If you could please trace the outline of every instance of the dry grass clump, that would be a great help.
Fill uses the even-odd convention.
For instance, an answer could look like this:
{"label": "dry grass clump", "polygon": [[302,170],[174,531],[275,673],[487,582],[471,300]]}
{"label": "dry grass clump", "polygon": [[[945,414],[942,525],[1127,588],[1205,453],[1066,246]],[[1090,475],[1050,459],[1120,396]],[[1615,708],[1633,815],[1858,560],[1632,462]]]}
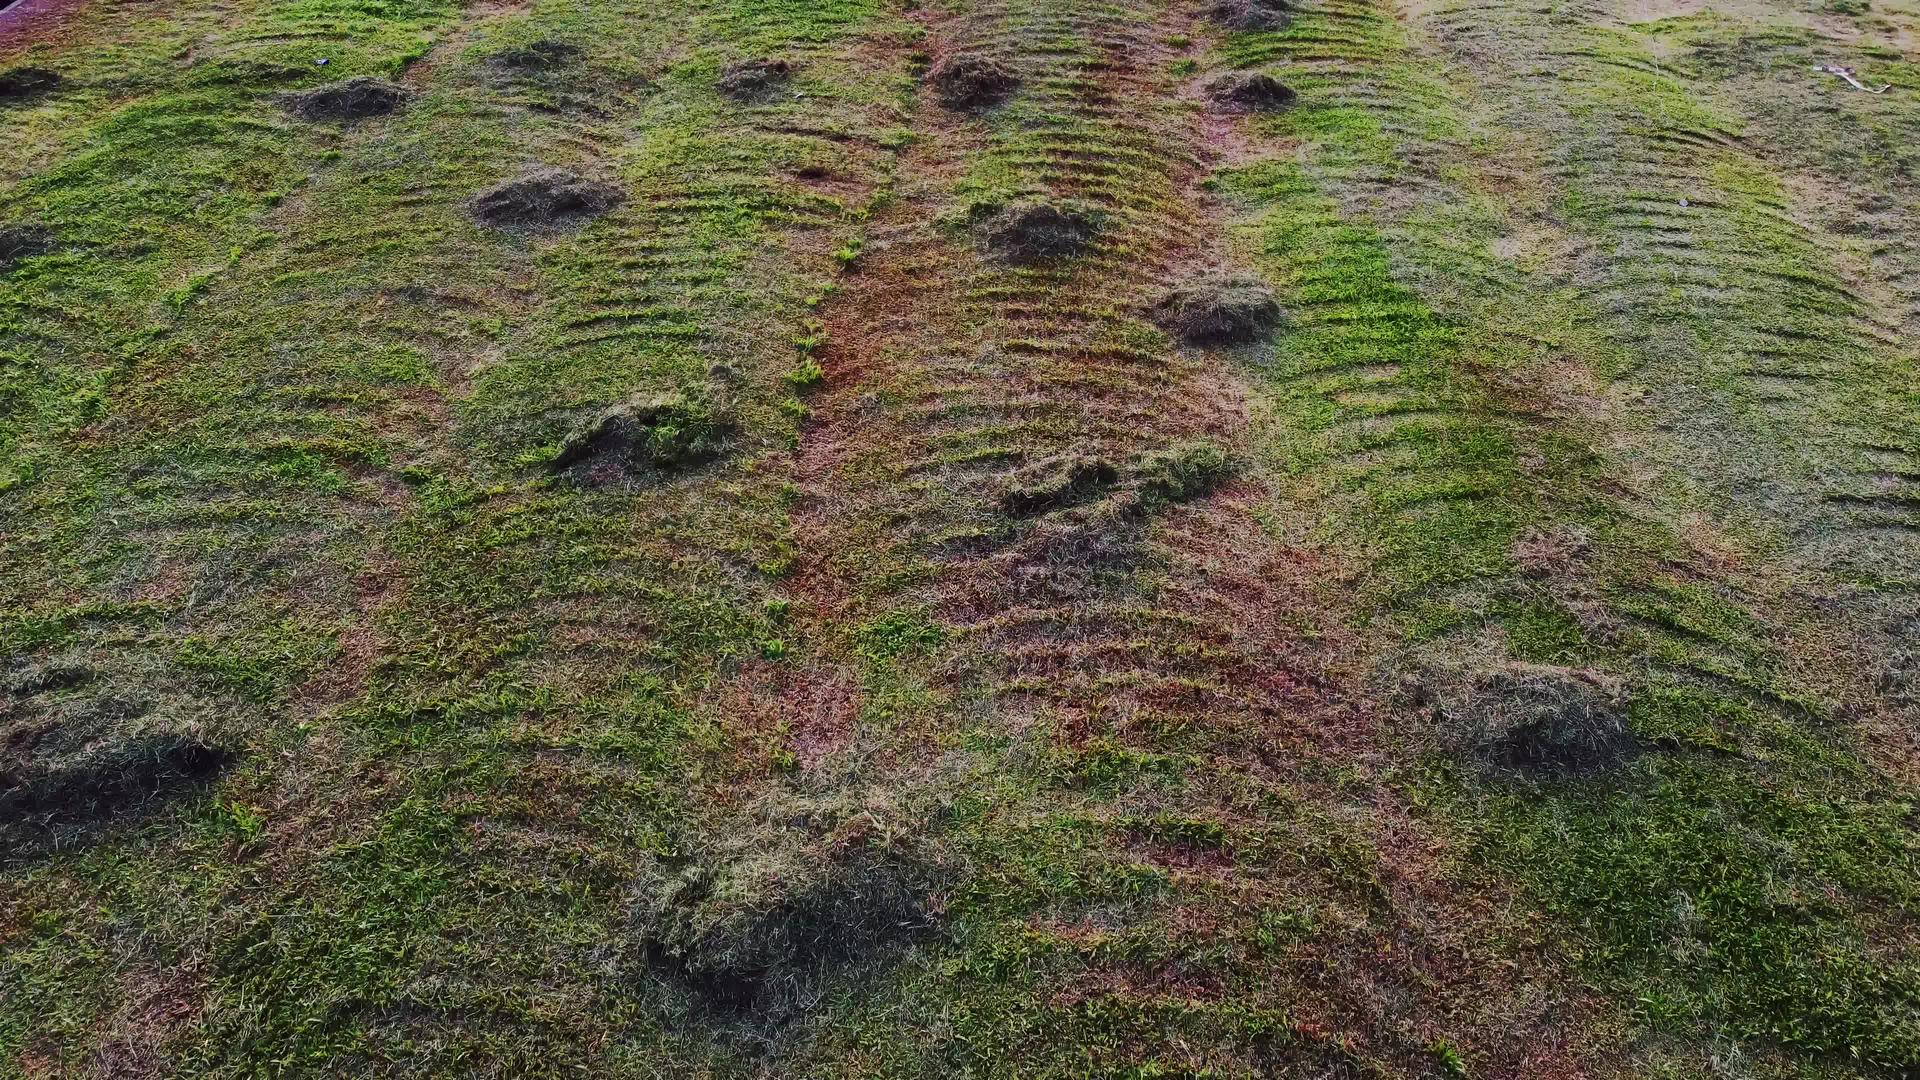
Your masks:
{"label": "dry grass clump", "polygon": [[497,71],[509,73],[542,72],[577,63],[585,56],[584,50],[575,45],[541,39],[524,46],[504,50],[489,57],[485,63]]}
{"label": "dry grass clump", "polygon": [[1292,21],[1289,5],[1283,0],[1218,0],[1209,11],[1211,17],[1229,30],[1241,32],[1271,31],[1285,29]]}
{"label": "dry grass clump", "polygon": [[29,100],[55,89],[63,80],[57,72],[37,67],[19,67],[0,73],[0,105]]}
{"label": "dry grass clump", "polygon": [[1273,291],[1261,280],[1249,274],[1209,272],[1175,286],[1154,307],[1151,314],[1155,322],[1188,344],[1203,346],[1247,344],[1270,337],[1282,322],[1283,312]]}
{"label": "dry grass clump", "polygon": [[1077,204],[1046,201],[1022,201],[1007,205],[994,215],[986,236],[988,250],[1003,261],[1016,265],[1028,265],[1080,255],[1089,249],[1100,232],[1102,218],[1097,212]]}
{"label": "dry grass clump", "polygon": [[1639,755],[1641,747],[1628,725],[1622,687],[1614,680],[1593,671],[1537,665],[1513,664],[1479,676],[1440,714],[1454,736],[1471,745],[1473,755],[1494,770],[1529,778],[1564,778],[1599,774],[1621,766]]}
{"label": "dry grass clump", "polygon": [[612,185],[587,179],[564,169],[543,169],[527,173],[491,188],[470,200],[468,206],[471,216],[481,224],[497,228],[556,229],[576,226],[625,202],[625,193]]}
{"label": "dry grass clump", "polygon": [[352,122],[389,114],[400,108],[411,96],[411,92],[400,86],[367,76],[358,76],[344,81],[321,86],[305,91],[283,94],[278,98],[283,108],[300,119],[315,122]]}
{"label": "dry grass clump", "polygon": [[56,846],[86,828],[137,813],[156,800],[208,781],[236,759],[234,752],[183,734],[153,733],[110,740],[38,768],[16,760],[0,767],[0,849],[28,855],[48,842]]}
{"label": "dry grass clump", "polygon": [[1184,444],[1141,455],[1130,468],[1131,477],[1146,504],[1185,502],[1203,496],[1216,488],[1232,474],[1232,465],[1226,453],[1214,444],[1202,441]]}
{"label": "dry grass clump", "polygon": [[679,469],[712,460],[721,453],[733,429],[723,410],[704,398],[680,393],[636,397],[601,410],[564,440],[548,467],[555,472],[568,472],[582,480],[608,480],[617,475],[630,478],[647,472]]}
{"label": "dry grass clump", "polygon": [[1012,517],[1030,517],[1078,506],[1111,495],[1122,496],[1114,509],[1123,514],[1152,510],[1168,503],[1189,501],[1211,491],[1232,474],[1232,465],[1223,449],[1202,439],[1135,455],[1121,467],[1105,457],[1085,452],[1070,452],[1040,459],[1017,470],[1006,481],[998,497],[1001,510]]}
{"label": "dry grass clump", "polygon": [[997,59],[979,53],[963,52],[944,58],[928,72],[927,78],[944,106],[955,111],[973,111],[989,107],[1003,101],[1019,87],[1021,81],[1012,70]]}
{"label": "dry grass clump", "polygon": [[1031,516],[1082,502],[1107,490],[1120,480],[1120,471],[1113,463],[1103,458],[1083,453],[1069,453],[1037,461],[1016,473],[1000,497],[1000,505],[1005,512],[1014,516]]}
{"label": "dry grass clump", "polygon": [[8,268],[23,259],[49,253],[56,247],[55,237],[49,229],[36,224],[16,224],[0,227],[0,269]]}
{"label": "dry grass clump", "polygon": [[790,61],[778,58],[757,58],[731,63],[724,68],[715,87],[725,96],[744,102],[761,102],[769,99],[790,81],[795,68]]}
{"label": "dry grass clump", "polygon": [[786,794],[769,797],[712,849],[681,868],[654,867],[643,875],[635,916],[637,934],[651,970],[707,1007],[763,1024],[776,1024],[814,1006],[832,980],[886,959],[899,944],[931,932],[939,916],[941,871],[925,840],[893,805],[881,800],[857,806],[845,797],[806,797]]}
{"label": "dry grass clump", "polygon": [[1297,92],[1269,73],[1230,73],[1213,80],[1205,88],[1209,98],[1222,108],[1244,112],[1272,112],[1287,108],[1297,101]]}

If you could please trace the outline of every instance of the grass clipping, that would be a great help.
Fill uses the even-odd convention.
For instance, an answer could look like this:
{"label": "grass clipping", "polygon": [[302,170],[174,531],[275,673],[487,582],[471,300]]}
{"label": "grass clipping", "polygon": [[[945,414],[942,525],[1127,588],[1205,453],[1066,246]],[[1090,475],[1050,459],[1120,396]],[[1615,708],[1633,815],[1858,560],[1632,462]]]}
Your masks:
{"label": "grass clipping", "polygon": [[1628,724],[1626,688],[1618,679],[1590,670],[1521,663],[1510,663],[1472,673],[1434,668],[1408,678],[1405,685],[1415,706],[1432,705],[1446,740],[1493,775],[1522,780],[1560,780],[1605,775],[1633,761],[1644,749]]}
{"label": "grass clipping", "polygon": [[370,77],[358,76],[347,80],[280,96],[280,104],[291,114],[305,121],[350,123],[394,113],[412,98],[412,92],[403,87]]}
{"label": "grass clipping", "polygon": [[954,111],[967,112],[988,108],[1004,101],[1018,89],[1021,81],[1012,69],[993,57],[979,53],[963,52],[943,59],[929,70],[927,78],[943,106]]}
{"label": "grass clipping", "polygon": [[139,816],[174,795],[183,794],[209,782],[238,758],[234,752],[183,734],[153,733],[97,740],[83,752],[38,765],[17,760],[0,766],[0,863],[75,843],[92,829]]}
{"label": "grass clipping", "polygon": [[611,184],[592,180],[564,169],[544,168],[527,172],[502,182],[473,197],[466,206],[471,217],[482,226],[510,230],[557,230],[572,228],[622,205],[626,198],[624,191]]}
{"label": "grass clipping", "polygon": [[676,394],[640,395],[598,411],[588,422],[568,435],[548,464],[549,470],[589,485],[637,481],[705,463],[721,455],[735,429],[724,401],[716,401],[710,394]]}
{"label": "grass clipping", "polygon": [[1154,321],[1182,341],[1195,346],[1225,346],[1250,344],[1271,338],[1284,321],[1284,314],[1272,290],[1255,275],[1229,272],[1206,272],[1177,284],[1155,304],[1150,314]]}
{"label": "grass clipping", "polygon": [[942,908],[938,890],[944,876],[924,834],[894,808],[871,800],[856,808],[832,797],[812,801],[785,795],[761,804],[743,827],[730,830],[707,851],[681,866],[657,865],[642,874],[636,906],[636,928],[650,971],[700,1005],[760,1025],[776,1025],[815,1008],[830,988],[855,971],[868,971],[899,955],[898,945],[932,933]]}

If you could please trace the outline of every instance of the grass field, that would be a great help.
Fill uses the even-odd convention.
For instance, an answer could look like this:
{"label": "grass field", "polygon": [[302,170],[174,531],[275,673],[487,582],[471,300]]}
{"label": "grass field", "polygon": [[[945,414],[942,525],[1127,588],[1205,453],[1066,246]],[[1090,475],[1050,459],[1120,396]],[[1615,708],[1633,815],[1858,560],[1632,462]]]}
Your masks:
{"label": "grass field", "polygon": [[0,14],[0,1076],[1719,1078],[1920,1078],[1920,4],[1901,0],[575,0],[31,0]]}

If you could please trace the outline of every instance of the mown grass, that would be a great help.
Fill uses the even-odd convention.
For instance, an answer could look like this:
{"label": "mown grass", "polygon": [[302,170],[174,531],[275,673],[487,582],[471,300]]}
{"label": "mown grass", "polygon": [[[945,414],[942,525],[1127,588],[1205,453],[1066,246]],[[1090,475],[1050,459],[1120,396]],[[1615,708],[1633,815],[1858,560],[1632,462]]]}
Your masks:
{"label": "mown grass", "polygon": [[[786,633],[767,573],[789,548],[782,477],[765,457],[793,441],[790,340],[822,273],[783,255],[787,237],[847,234],[860,207],[811,192],[788,170],[832,143],[780,130],[791,120],[881,143],[896,76],[833,56],[876,17],[864,4],[688,12],[552,9],[465,17],[445,5],[258,4],[183,52],[211,14],[76,29],[129,44],[51,54],[68,83],[8,134],[23,180],[8,193],[8,213],[54,227],[61,249],[9,275],[7,645],[13,664],[68,658],[97,672],[55,715],[90,739],[153,726],[201,731],[244,754],[217,794],[8,871],[7,970],[0,1039],[10,1069],[98,1070],[116,1038],[180,1075],[414,1071],[535,1075],[660,1053],[658,1026],[628,1031],[639,989],[602,971],[605,945],[629,935],[627,880],[637,859],[669,852],[692,831],[685,783],[705,754],[732,755],[732,737],[703,695]],[[725,363],[738,442],[706,472],[631,492],[575,489],[546,480],[538,462],[583,411],[635,393],[700,386]],[[465,218],[462,201],[494,179],[538,163],[616,177],[631,193],[626,209],[568,236],[492,236]],[[357,74],[407,77],[418,94],[396,115],[344,126],[301,126],[276,108],[276,92]],[[759,50],[804,53],[810,98],[752,114],[720,101],[710,82],[722,59]],[[572,67],[531,77],[501,74],[488,57],[538,39],[579,45]],[[124,1021],[155,991],[180,1004],[185,1026],[129,1036]],[[68,153],[34,161],[61,125],[94,116]],[[125,723],[97,720],[88,702],[117,694],[141,705]],[[832,154],[853,185],[869,183],[878,156]],[[630,295],[637,257],[655,295]],[[581,334],[588,319],[622,336]]]}
{"label": "mown grass", "polygon": [[[1839,459],[1786,454],[1801,432],[1828,449],[1899,419],[1900,357],[1804,226],[1785,147],[1708,147],[1691,265],[1665,255],[1674,194],[1624,165],[1651,141],[1775,132],[1646,61],[1644,35],[1496,7],[1455,10],[1575,69],[1534,89],[1451,78],[1387,7],[1339,3],[1302,11],[1290,30],[1225,39],[1183,5],[776,3],[455,5],[312,0],[77,14],[72,41],[31,54],[68,77],[57,93],[2,109],[0,220],[44,223],[59,245],[0,275],[0,724],[36,770],[155,732],[193,734],[238,755],[230,770],[0,864],[0,1073],[222,1075],[1519,1075],[1532,1032],[1565,1033],[1558,1058],[1620,1073],[1894,1077],[1919,1066],[1912,792],[1854,746],[1856,638],[1783,553],[1852,502],[1819,503]],[[1270,64],[1303,92],[1300,108],[1246,125],[1260,156],[1207,185],[1238,223],[1234,251],[1284,294],[1293,325],[1247,365],[1260,413],[1249,431],[1206,410],[1241,392],[1221,363],[1179,352],[1138,310],[1221,238],[1185,183],[1200,152],[1175,81]],[[1582,780],[1490,772],[1450,708],[1462,679],[1519,660],[1620,678],[1637,756]],[[604,484],[547,467],[565,438],[606,405],[664,393],[690,403],[719,452]],[[977,250],[978,211],[1021,197],[1090,200],[1104,217],[1095,255],[1060,267],[1002,268]],[[475,192],[538,165],[618,185],[626,203],[572,232],[491,233],[464,211]],[[1028,79],[1020,98],[982,118],[914,115],[912,76],[933,48],[1002,52]],[[1066,451],[1110,454],[1122,481],[1059,513],[1007,514],[1001,489],[1017,467]],[[1812,412],[1780,412],[1735,365],[1779,329],[1849,377]],[[415,94],[397,114],[346,126],[296,123],[274,95],[359,73],[402,80]],[[787,92],[747,105],[714,92],[726,63],[771,55],[795,62]],[[1809,508],[1780,530],[1753,510],[1740,453],[1752,449]],[[1855,114],[1883,126],[1845,158],[1895,187],[1905,114]],[[1713,47],[1748,25],[1729,15],[1646,30]],[[576,47],[549,69],[512,72],[494,58],[544,42]],[[1884,589],[1894,578],[1855,558],[1832,580]],[[890,264],[933,300],[874,290]],[[1801,61],[1795,36],[1731,43]],[[1551,240],[1571,232],[1596,262],[1569,266]]]}
{"label": "mown grass", "polygon": [[[1494,657],[1620,672],[1630,680],[1629,725],[1649,753],[1602,780],[1524,782],[1488,777],[1439,754],[1413,789],[1486,871],[1519,884],[1569,929],[1565,952],[1654,1032],[1708,1036],[1777,1075],[1897,1075],[1915,1065],[1913,940],[1904,918],[1915,853],[1908,789],[1866,764],[1832,724],[1820,678],[1793,662],[1792,649],[1831,633],[1804,614],[1765,610],[1738,586],[1684,569],[1696,556],[1661,517],[1620,498],[1621,461],[1602,446],[1609,406],[1574,412],[1540,391],[1583,364],[1596,391],[1678,361],[1667,336],[1679,326],[1706,350],[1729,349],[1729,294],[1756,325],[1806,325],[1803,336],[1853,348],[1826,276],[1798,290],[1739,286],[1744,264],[1725,263],[1718,279],[1666,278],[1657,302],[1593,311],[1611,293],[1571,294],[1548,280],[1516,280],[1475,244],[1499,239],[1533,193],[1483,200],[1456,120],[1397,121],[1425,85],[1410,43],[1380,17],[1341,10],[1305,16],[1288,32],[1231,43],[1223,55],[1232,64],[1293,60],[1278,70],[1319,91],[1270,129],[1304,143],[1303,166],[1260,165],[1223,175],[1218,186],[1250,208],[1249,245],[1295,306],[1296,329],[1272,357],[1275,462],[1328,507],[1324,528],[1369,555],[1371,589],[1406,637],[1446,649],[1494,632]],[[1729,163],[1715,174],[1725,213],[1745,224],[1722,260],[1783,257],[1801,242],[1779,215],[1778,189]],[[1700,131],[1721,128],[1673,79],[1614,69],[1585,92]],[[1458,191],[1454,212],[1374,210],[1352,189],[1400,173],[1399,161],[1420,161],[1423,184]],[[1577,529],[1579,587],[1515,564],[1515,543],[1542,529]],[[1728,381],[1710,416],[1743,439],[1777,427],[1807,437],[1808,414],[1740,414],[1749,391]],[[1318,66],[1326,41],[1361,36],[1342,56],[1366,68],[1372,110],[1341,100],[1350,82]],[[1639,197],[1604,167],[1569,176],[1568,205],[1592,206]],[[1682,1076],[1705,1065],[1674,1041],[1646,1055],[1643,1066]],[[1340,421],[1370,414],[1386,417],[1366,437],[1340,437]],[[1470,297],[1483,274],[1507,291],[1497,304]],[[1391,389],[1357,405],[1341,396],[1350,384]],[[1711,477],[1731,463],[1696,463],[1674,474]],[[1468,92],[1445,105],[1457,116],[1479,104]],[[1315,373],[1368,370],[1364,385]],[[1488,664],[1485,646],[1470,647],[1468,666]],[[1530,123],[1513,143],[1545,137]],[[1387,426],[1403,410],[1421,424]]]}

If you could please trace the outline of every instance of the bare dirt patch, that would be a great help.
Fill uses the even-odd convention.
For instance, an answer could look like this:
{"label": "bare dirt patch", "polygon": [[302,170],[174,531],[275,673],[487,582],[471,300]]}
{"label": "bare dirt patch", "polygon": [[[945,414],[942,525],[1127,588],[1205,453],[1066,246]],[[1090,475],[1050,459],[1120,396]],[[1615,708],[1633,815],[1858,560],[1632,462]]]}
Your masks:
{"label": "bare dirt patch", "polygon": [[0,51],[6,51],[33,44],[56,45],[61,43],[69,16],[83,6],[84,0],[17,0],[0,8]]}
{"label": "bare dirt patch", "polygon": [[89,1057],[84,1075],[115,1080],[140,1080],[167,1075],[173,1065],[167,1050],[168,1041],[190,1025],[199,1016],[204,986],[193,971],[137,967],[122,973],[118,980],[123,998],[120,1006],[107,1020],[98,1044]]}
{"label": "bare dirt patch", "polygon": [[1518,570],[1529,577],[1544,578],[1561,578],[1574,574],[1591,554],[1592,542],[1586,530],[1577,526],[1545,527],[1536,526],[1525,531],[1511,544],[1510,555]]}

